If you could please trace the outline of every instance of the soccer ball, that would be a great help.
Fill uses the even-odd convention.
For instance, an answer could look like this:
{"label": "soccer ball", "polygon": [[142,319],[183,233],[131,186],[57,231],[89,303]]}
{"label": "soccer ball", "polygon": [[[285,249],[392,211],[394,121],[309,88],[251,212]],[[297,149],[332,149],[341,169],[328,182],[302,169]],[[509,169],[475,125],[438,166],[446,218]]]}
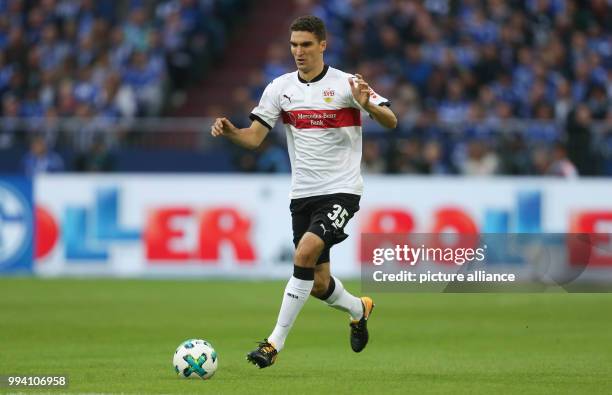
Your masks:
{"label": "soccer ball", "polygon": [[190,339],[180,344],[174,354],[173,361],[174,369],[178,376],[182,378],[209,379],[215,374],[218,364],[218,359],[216,351],[210,343],[204,340],[198,339]]}

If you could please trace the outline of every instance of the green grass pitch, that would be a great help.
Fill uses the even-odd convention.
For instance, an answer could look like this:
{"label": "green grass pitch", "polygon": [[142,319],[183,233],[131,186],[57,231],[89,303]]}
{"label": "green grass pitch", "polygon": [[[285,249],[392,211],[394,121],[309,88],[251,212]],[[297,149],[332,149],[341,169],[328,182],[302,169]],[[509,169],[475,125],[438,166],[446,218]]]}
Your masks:
{"label": "green grass pitch", "polygon": [[[612,294],[373,294],[377,306],[369,325],[372,340],[362,354],[354,354],[348,345],[348,317],[311,297],[298,319],[284,349],[272,368],[260,370],[245,361],[245,354],[270,332],[275,321],[285,282],[192,281],[156,280],[48,280],[23,278],[9,279],[0,279],[0,374],[69,374],[70,384],[66,390],[44,390],[50,392],[142,393],[277,394],[418,394],[433,393],[606,394],[612,393]],[[212,381],[181,380],[175,376],[171,360],[176,347],[187,338],[203,338],[212,342],[219,354],[219,369]],[[360,284],[352,282],[347,287],[358,294]],[[20,389],[16,392],[41,392]]]}

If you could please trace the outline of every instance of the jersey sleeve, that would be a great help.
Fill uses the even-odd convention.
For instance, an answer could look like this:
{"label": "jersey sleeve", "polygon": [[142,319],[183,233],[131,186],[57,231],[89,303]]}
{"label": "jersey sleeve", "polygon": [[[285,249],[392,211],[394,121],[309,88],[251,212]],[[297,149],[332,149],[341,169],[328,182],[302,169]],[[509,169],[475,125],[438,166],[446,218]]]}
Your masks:
{"label": "jersey sleeve", "polygon": [[[370,102],[376,105],[388,106],[392,105],[390,101],[377,93],[370,87]],[[355,99],[349,86],[348,90],[350,97],[352,103],[355,108],[359,108],[361,111],[366,112],[358,103]],[[357,78],[353,75],[349,75],[351,78]]]}
{"label": "jersey sleeve", "polygon": [[389,100],[376,93],[373,89],[370,88],[370,100],[373,104],[385,106],[390,106],[390,104],[391,104]]}
{"label": "jersey sleeve", "polygon": [[263,93],[259,103],[252,111],[249,117],[252,121],[258,121],[269,129],[273,128],[281,113],[280,103],[276,87],[277,89],[278,82],[274,85],[274,81],[268,84]]}

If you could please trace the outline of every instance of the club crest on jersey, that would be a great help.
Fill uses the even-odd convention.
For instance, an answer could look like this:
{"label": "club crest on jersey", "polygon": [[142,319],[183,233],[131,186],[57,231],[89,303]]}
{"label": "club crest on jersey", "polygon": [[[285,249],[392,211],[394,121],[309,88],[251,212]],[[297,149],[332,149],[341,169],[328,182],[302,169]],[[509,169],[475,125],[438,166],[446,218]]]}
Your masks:
{"label": "club crest on jersey", "polygon": [[335,92],[333,89],[329,88],[328,88],[323,91],[323,100],[327,103],[331,103],[335,94]]}

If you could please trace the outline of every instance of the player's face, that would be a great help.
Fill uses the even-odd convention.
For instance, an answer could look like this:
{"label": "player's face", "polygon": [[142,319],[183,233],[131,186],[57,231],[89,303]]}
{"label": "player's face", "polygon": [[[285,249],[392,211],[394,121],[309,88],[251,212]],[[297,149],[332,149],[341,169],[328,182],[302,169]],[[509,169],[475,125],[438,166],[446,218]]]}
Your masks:
{"label": "player's face", "polygon": [[326,48],[326,40],[319,41],[313,33],[305,31],[292,31],[290,41],[291,51],[299,71],[307,73],[319,66],[323,61],[323,53]]}

